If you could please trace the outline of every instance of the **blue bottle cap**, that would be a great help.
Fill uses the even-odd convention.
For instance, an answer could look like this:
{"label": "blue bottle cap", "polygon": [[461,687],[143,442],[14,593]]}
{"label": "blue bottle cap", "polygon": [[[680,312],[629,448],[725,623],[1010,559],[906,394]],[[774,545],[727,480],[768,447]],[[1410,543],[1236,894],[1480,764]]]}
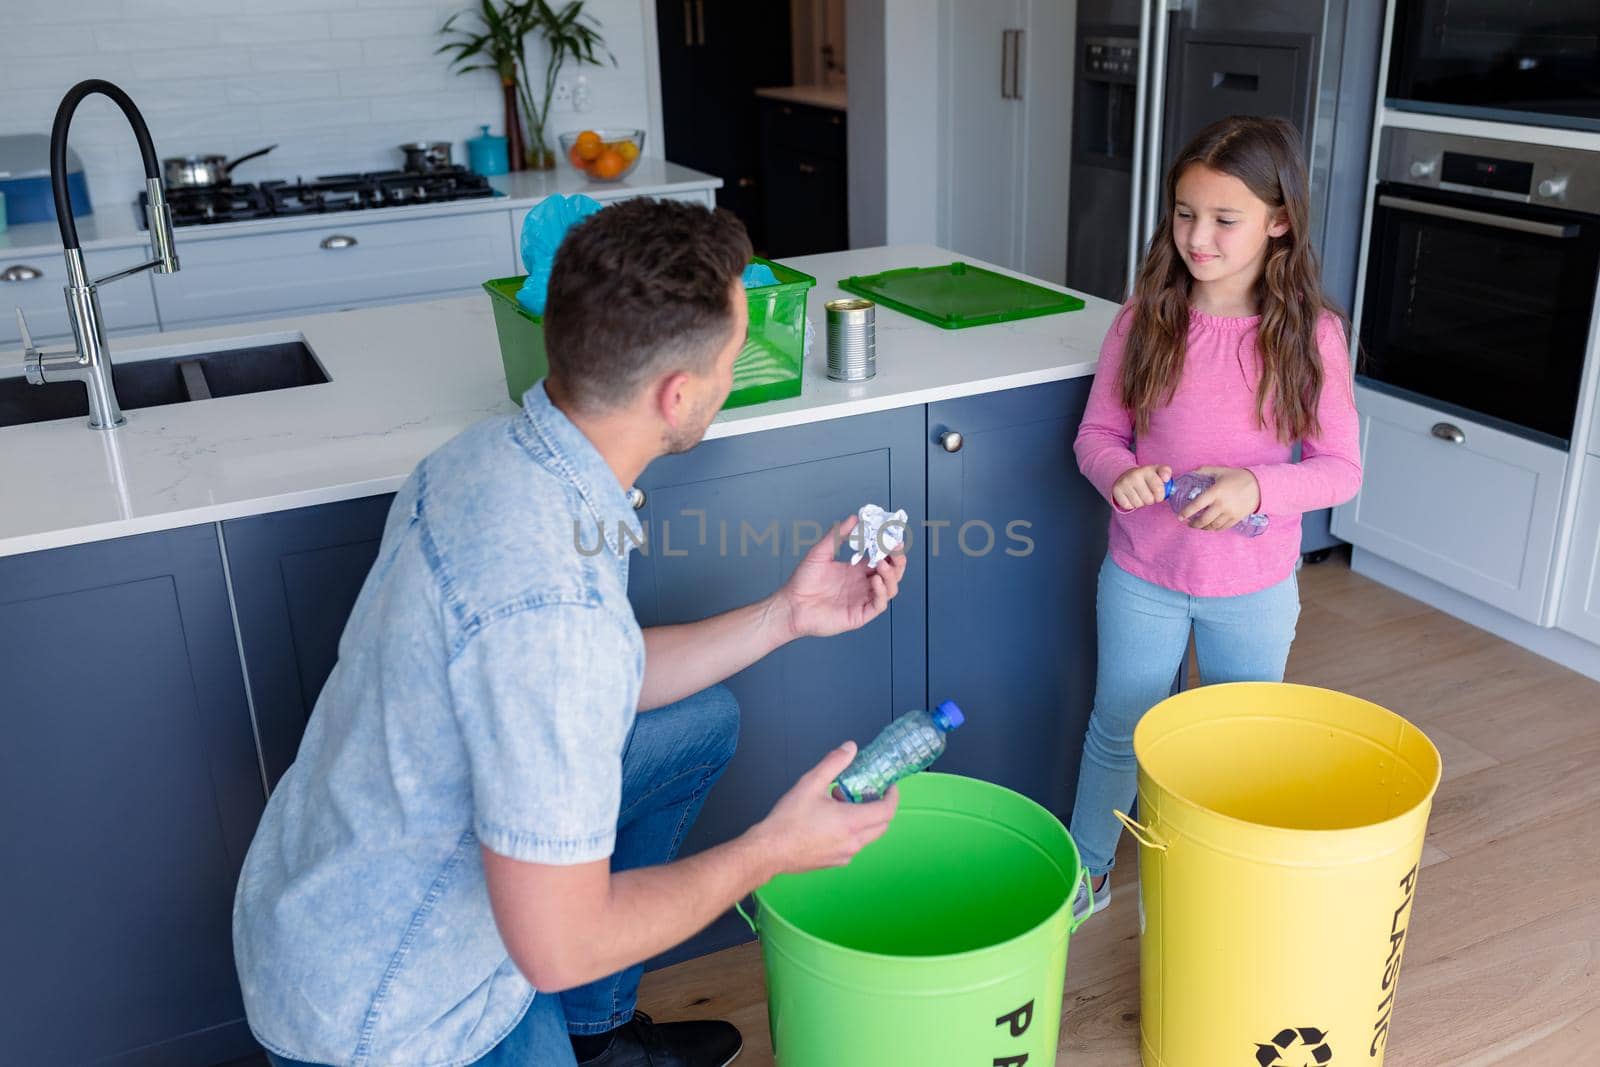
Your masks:
{"label": "blue bottle cap", "polygon": [[1176,492],[1176,479],[1168,479],[1164,485],[1164,499],[1171,498]]}
{"label": "blue bottle cap", "polygon": [[966,719],[958,706],[952,701],[946,700],[941,703],[935,711],[935,716],[942,720],[946,730],[952,730],[962,725]]}

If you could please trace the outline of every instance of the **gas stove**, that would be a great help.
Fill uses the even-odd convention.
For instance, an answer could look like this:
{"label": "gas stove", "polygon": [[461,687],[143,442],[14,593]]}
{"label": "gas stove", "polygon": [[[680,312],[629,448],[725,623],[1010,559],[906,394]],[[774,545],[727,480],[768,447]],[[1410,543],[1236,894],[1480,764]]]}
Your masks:
{"label": "gas stove", "polygon": [[[287,217],[493,197],[499,195],[484,177],[459,166],[428,173],[393,171],[322,176],[310,181],[272,181],[193,188],[168,189],[167,196],[174,226],[216,224],[277,217]],[[139,217],[143,220],[145,195],[141,193]]]}

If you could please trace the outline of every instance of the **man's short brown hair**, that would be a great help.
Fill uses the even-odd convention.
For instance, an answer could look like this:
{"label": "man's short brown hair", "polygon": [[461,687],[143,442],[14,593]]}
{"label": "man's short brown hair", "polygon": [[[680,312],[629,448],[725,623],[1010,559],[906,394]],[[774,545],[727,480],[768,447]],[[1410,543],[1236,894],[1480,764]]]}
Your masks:
{"label": "man's short brown hair", "polygon": [[735,319],[730,293],[753,253],[743,224],[729,212],[680,202],[638,198],[608,206],[572,228],[557,251],[549,282],[544,328],[551,377],[568,399],[582,410],[608,410],[627,405],[650,379],[674,369],[708,374],[719,350],[728,343]]}

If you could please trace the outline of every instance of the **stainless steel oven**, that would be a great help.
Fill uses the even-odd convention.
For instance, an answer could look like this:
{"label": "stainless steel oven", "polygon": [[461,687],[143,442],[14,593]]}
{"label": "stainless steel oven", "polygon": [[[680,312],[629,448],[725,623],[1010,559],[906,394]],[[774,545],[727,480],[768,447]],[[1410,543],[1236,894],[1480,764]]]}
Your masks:
{"label": "stainless steel oven", "polygon": [[1595,0],[1395,0],[1386,101],[1391,107],[1541,125],[1600,130],[1600,3]]}
{"label": "stainless steel oven", "polygon": [[1600,153],[1392,128],[1382,138],[1359,327],[1365,358],[1359,377],[1369,385],[1545,443],[1567,448],[1572,432],[1585,356],[1594,325],[1597,280],[1600,276]]}

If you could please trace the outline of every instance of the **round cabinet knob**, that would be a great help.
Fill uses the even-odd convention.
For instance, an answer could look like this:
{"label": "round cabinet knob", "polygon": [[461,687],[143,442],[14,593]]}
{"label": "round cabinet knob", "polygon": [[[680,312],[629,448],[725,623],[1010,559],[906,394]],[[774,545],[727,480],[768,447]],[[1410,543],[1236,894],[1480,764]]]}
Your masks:
{"label": "round cabinet knob", "polygon": [[1567,189],[1568,181],[1567,176],[1558,176],[1540,181],[1537,189],[1539,196],[1546,198],[1564,198]]}
{"label": "round cabinet knob", "polygon": [[1415,178],[1422,178],[1427,177],[1433,174],[1436,168],[1436,163],[1431,160],[1416,160],[1411,163],[1409,170],[1411,176]]}
{"label": "round cabinet knob", "polygon": [[938,438],[938,442],[947,453],[954,453],[960,451],[964,442],[963,435],[957,431],[949,430],[941,433]]}
{"label": "round cabinet knob", "polygon": [[1466,439],[1463,431],[1453,424],[1441,422],[1434,425],[1431,430],[1432,436],[1441,440],[1457,445],[1464,444]]}
{"label": "round cabinet knob", "polygon": [[641,489],[635,486],[628,491],[627,496],[628,501],[633,509],[637,511],[644,507],[647,499],[646,493]]}

